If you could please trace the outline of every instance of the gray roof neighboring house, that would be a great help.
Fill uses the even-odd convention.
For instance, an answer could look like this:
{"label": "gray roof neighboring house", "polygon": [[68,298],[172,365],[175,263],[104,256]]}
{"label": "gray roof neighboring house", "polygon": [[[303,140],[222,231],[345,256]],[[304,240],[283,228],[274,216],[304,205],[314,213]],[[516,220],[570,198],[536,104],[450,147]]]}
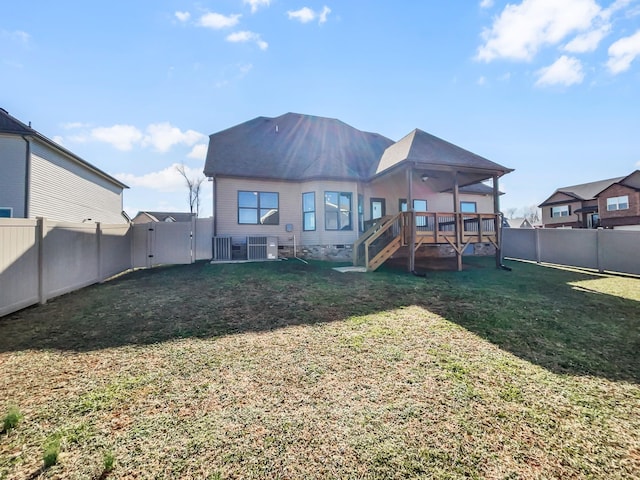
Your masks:
{"label": "gray roof neighboring house", "polygon": [[612,185],[619,182],[626,177],[616,177],[609,179],[603,180],[559,188],[549,197],[538,206],[540,207],[557,203],[567,203],[566,200],[562,201],[550,201],[556,194],[561,193],[574,198],[579,201],[594,200],[598,194]]}
{"label": "gray roof neighboring house", "polygon": [[141,211],[132,219],[133,223],[163,222],[190,222],[196,215],[195,213],[183,212],[163,212]]}
{"label": "gray roof neighboring house", "polygon": [[130,187],[110,175],[94,166],[52,140],[41,134],[30,126],[26,125],[10,115],[6,110],[0,108],[0,134],[18,135],[27,138],[29,137],[34,138],[44,143],[50,147],[60,152],[69,158],[113,184],[120,188],[125,189]]}
{"label": "gray roof neighboring house", "polygon": [[390,139],[374,133],[362,132],[339,120],[308,115],[288,113],[274,118],[260,117],[211,135],[204,171],[206,176],[234,176],[270,179],[306,180],[319,178],[328,179],[365,179],[371,176],[384,149],[393,143]]}

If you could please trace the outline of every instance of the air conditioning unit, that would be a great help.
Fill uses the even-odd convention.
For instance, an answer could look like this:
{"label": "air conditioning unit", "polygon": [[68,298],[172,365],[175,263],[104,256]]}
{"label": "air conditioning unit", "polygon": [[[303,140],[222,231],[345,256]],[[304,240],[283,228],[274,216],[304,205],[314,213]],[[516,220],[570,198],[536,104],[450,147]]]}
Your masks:
{"label": "air conditioning unit", "polygon": [[247,236],[247,260],[276,260],[278,257],[278,237],[254,236]]}

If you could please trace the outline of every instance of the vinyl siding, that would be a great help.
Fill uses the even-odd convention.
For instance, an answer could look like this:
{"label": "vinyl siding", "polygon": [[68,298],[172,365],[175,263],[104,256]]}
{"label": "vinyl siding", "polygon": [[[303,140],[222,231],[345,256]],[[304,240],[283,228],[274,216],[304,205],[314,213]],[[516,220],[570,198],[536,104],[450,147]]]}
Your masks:
{"label": "vinyl siding", "polygon": [[[290,182],[218,177],[216,181],[216,191],[213,199],[219,203],[213,206],[216,218],[216,235],[242,237],[249,235],[278,236],[279,245],[293,245],[294,237],[297,245],[319,245],[352,244],[357,238],[357,182],[326,181]],[[238,224],[238,194],[240,190],[246,191],[275,192],[279,193],[279,225],[256,225]],[[325,231],[324,226],[324,191],[352,192],[352,222],[354,229],[350,231]],[[302,193],[315,192],[316,208],[316,231],[302,231]],[[287,223],[293,226],[291,233],[286,231]]]}
{"label": "vinyl siding", "polygon": [[93,221],[114,224],[127,222],[122,215],[122,189],[95,173],[45,145],[35,141],[32,144],[32,156],[30,214],[31,218],[41,216],[58,221],[81,222],[87,218]]}
{"label": "vinyl siding", "polygon": [[24,218],[25,196],[26,154],[26,143],[22,138],[13,136],[12,137],[0,135],[0,171],[2,171],[2,175],[0,175],[0,207],[8,207],[13,209],[13,217],[18,218]]}

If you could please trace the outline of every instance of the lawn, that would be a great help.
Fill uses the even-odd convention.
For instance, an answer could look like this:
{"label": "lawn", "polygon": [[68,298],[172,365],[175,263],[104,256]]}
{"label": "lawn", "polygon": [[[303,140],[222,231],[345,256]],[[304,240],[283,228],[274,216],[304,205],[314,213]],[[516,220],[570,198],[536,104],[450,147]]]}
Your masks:
{"label": "lawn", "polygon": [[134,272],[0,319],[0,413],[6,426],[0,436],[0,478],[120,478],[299,479],[478,478],[505,479],[640,478],[640,280],[508,261],[511,272],[492,268],[492,259],[471,259],[464,272],[428,272],[425,279],[388,268],[372,273],[338,273],[328,263],[283,262],[216,265],[206,263]]}

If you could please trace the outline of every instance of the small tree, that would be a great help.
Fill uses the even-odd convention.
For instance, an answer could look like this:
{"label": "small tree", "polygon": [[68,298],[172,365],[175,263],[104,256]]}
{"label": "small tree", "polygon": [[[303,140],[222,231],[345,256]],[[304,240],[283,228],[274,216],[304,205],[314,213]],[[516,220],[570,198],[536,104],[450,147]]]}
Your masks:
{"label": "small tree", "polygon": [[184,164],[176,165],[176,169],[184,179],[189,192],[188,194],[190,213],[193,214],[195,209],[196,216],[199,216],[201,186],[204,180],[204,176],[190,177],[186,171],[186,168]]}
{"label": "small tree", "polygon": [[531,222],[531,223],[535,223],[539,221],[538,207],[535,205],[531,205],[527,207],[522,208],[525,213],[525,218]]}
{"label": "small tree", "polygon": [[518,210],[517,208],[510,207],[512,208],[506,208],[507,218],[512,219],[514,218]]}

